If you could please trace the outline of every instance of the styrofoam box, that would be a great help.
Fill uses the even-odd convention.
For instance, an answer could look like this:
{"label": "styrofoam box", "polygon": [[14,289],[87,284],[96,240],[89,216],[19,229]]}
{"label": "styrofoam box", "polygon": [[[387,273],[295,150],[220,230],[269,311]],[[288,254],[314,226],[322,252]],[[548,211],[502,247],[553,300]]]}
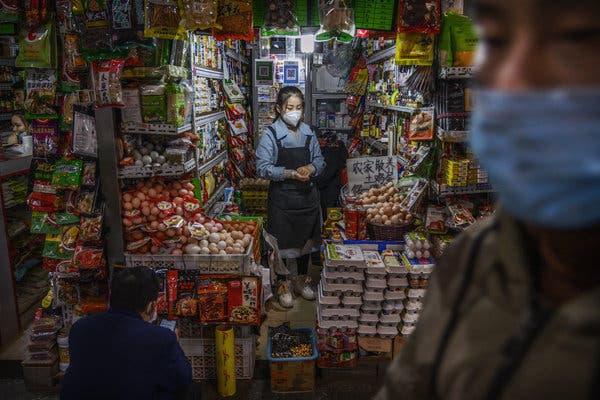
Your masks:
{"label": "styrofoam box", "polygon": [[378,314],[365,313],[361,313],[359,319],[359,323],[363,323],[368,325],[372,324],[376,324],[379,322],[379,318]]}
{"label": "styrofoam box", "polygon": [[388,289],[384,292],[384,296],[386,300],[402,300],[406,298],[406,294],[404,290],[392,290]]}
{"label": "styrofoam box", "polygon": [[341,301],[344,306],[351,307],[359,307],[363,304],[363,300],[361,296],[343,296],[341,300]]}
{"label": "styrofoam box", "polygon": [[379,317],[379,321],[383,324],[393,324],[397,325],[401,322],[401,318],[400,314],[397,313],[393,314],[386,314],[382,313]]}
{"label": "styrofoam box", "polygon": [[408,273],[389,273],[387,276],[388,279],[403,279],[401,278],[407,279],[408,277]]}
{"label": "styrofoam box", "polygon": [[366,290],[363,294],[363,301],[378,301],[380,302],[384,300],[384,296],[383,292],[367,291]]}
{"label": "styrofoam box", "polygon": [[370,277],[368,277],[366,281],[365,286],[369,289],[384,289],[388,286],[387,285],[386,279],[378,279]]}
{"label": "styrofoam box", "polygon": [[402,329],[401,330],[401,334],[404,335],[408,335],[412,334],[415,328],[415,325],[408,325],[410,326],[403,325]]}
{"label": "styrofoam box", "polygon": [[418,321],[419,315],[418,313],[403,313],[402,318],[402,322],[412,323],[416,323]]}
{"label": "styrofoam box", "polygon": [[374,325],[370,325],[361,324],[358,328],[357,333],[361,336],[375,336],[377,333],[377,327]]}
{"label": "styrofoam box", "polygon": [[365,272],[371,275],[386,275],[387,273],[385,266],[378,252],[374,251],[363,251],[363,255],[365,259],[366,266],[367,268]]}
{"label": "styrofoam box", "polygon": [[362,283],[365,279],[363,272],[344,272],[330,271],[327,269],[323,269],[322,273],[322,277],[329,283],[336,283],[341,284],[345,283],[350,284]]}
{"label": "styrofoam box", "polygon": [[323,320],[319,315],[318,317],[318,327],[325,329],[333,329],[331,328],[340,329],[358,329],[358,323],[356,320],[332,321],[327,321]]}
{"label": "styrofoam box", "polygon": [[381,302],[380,302],[366,301],[368,302],[364,302],[361,308],[361,312],[368,313],[376,313],[378,314],[381,310]]}
{"label": "styrofoam box", "polygon": [[377,334],[381,337],[388,337],[392,338],[398,335],[398,331],[397,327],[387,326],[383,325],[379,325],[377,328]]}
{"label": "styrofoam box", "polygon": [[418,301],[410,300],[405,302],[404,307],[407,311],[420,311],[422,308],[422,302]]}
{"label": "styrofoam box", "polygon": [[317,305],[317,309],[319,314],[323,317],[349,317],[350,319],[355,318],[359,318],[360,314],[359,310],[356,309],[346,308],[324,309]]}
{"label": "styrofoam box", "polygon": [[318,303],[324,308],[332,308],[339,307],[340,303],[341,303],[339,297],[335,296],[324,296],[322,292],[322,288],[320,283],[319,282],[318,293]]}
{"label": "styrofoam box", "polygon": [[353,293],[358,294],[363,294],[363,288],[362,284],[333,284],[326,282],[322,282],[322,288],[324,293],[336,293],[348,295],[352,295]]}
{"label": "styrofoam box", "polygon": [[392,278],[388,277],[387,282],[388,286],[396,288],[405,288],[409,286],[407,277],[399,278]]}
{"label": "styrofoam box", "polygon": [[325,249],[325,262],[327,266],[337,266],[341,265],[346,266],[352,266],[358,268],[366,268],[364,257],[361,249],[357,246],[333,244],[328,244]]}
{"label": "styrofoam box", "polygon": [[419,299],[424,298],[426,293],[426,289],[408,289],[407,293],[407,297],[410,299]]}

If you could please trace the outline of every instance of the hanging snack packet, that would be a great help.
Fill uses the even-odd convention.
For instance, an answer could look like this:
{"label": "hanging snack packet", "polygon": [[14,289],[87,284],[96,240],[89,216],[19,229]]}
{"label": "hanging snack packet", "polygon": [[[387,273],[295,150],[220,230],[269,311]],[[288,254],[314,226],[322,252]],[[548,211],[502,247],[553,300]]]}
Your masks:
{"label": "hanging snack packet", "polygon": [[45,120],[37,119],[31,122],[31,132],[33,139],[33,156],[42,158],[53,157],[57,156],[59,153],[59,130],[57,121],[53,120]]}
{"label": "hanging snack packet", "polygon": [[102,227],[102,223],[103,217],[101,213],[97,215],[87,215],[81,217],[81,227],[80,238],[84,241],[89,242],[93,241],[97,241],[101,239]]}
{"label": "hanging snack packet", "polygon": [[46,212],[37,212],[33,211],[31,219],[30,233],[35,234],[57,234],[61,232],[61,229],[56,220],[55,214]]}
{"label": "hanging snack packet", "polygon": [[95,187],[96,183],[96,161],[85,161],[83,165],[83,170],[81,184],[83,186],[91,187]]}
{"label": "hanging snack packet", "polygon": [[223,0],[219,2],[217,22],[220,27],[213,28],[212,33],[215,38],[220,41],[229,40],[252,40],[254,36],[252,21],[252,0]]}
{"label": "hanging snack packet", "polygon": [[349,43],[354,38],[356,31],[354,15],[354,11],[351,0],[319,0],[319,11],[320,27],[315,36],[315,41],[326,41],[334,38],[343,43]]}
{"label": "hanging snack packet", "polygon": [[102,267],[105,263],[104,250],[101,243],[93,245],[87,245],[81,242],[79,242],[76,246],[73,257],[73,263],[75,268],[84,269],[94,269]]}
{"label": "hanging snack packet", "polygon": [[87,70],[88,64],[80,53],[79,36],[74,34],[66,34],[63,40],[63,44],[64,60],[66,67],[71,71],[83,71]]}
{"label": "hanging snack packet", "polygon": [[61,110],[61,128],[66,130],[70,130],[72,126],[73,120],[73,109],[74,105],[78,102],[78,93],[71,93],[69,94],[64,94],[60,100]]}
{"label": "hanging snack packet", "polygon": [[57,114],[54,108],[55,98],[57,87],[57,79],[55,71],[51,69],[28,69],[26,73],[26,91],[25,108],[28,117],[41,118],[56,118]]}
{"label": "hanging snack packet", "polygon": [[218,0],[182,0],[184,18],[182,22],[186,30],[194,31],[195,30],[205,30],[213,27],[217,27],[217,12]]}
{"label": "hanging snack packet", "polygon": [[2,0],[0,3],[0,20],[8,22],[17,22],[19,18],[19,0]]}
{"label": "hanging snack packet", "polygon": [[82,191],[77,195],[76,200],[76,213],[81,214],[91,214],[94,209],[95,193],[92,191]]}
{"label": "hanging snack packet", "polygon": [[438,34],[440,32],[441,20],[441,4],[440,0],[400,0],[398,12],[398,32],[409,33],[409,32],[416,33]]}
{"label": "hanging snack packet", "polygon": [[439,42],[440,57],[441,67],[469,67],[473,65],[474,57],[478,41],[474,26],[471,20],[466,16],[451,12],[447,12],[444,16],[442,25],[442,29]]}
{"label": "hanging snack packet", "polygon": [[396,65],[430,66],[433,64],[434,52],[434,35],[415,33],[397,33],[395,60]]}
{"label": "hanging snack packet", "polygon": [[421,109],[423,110],[416,111],[410,116],[408,124],[405,124],[405,129],[407,129],[407,137],[409,141],[428,141],[433,139],[434,133],[434,128],[433,109]]}
{"label": "hanging snack packet", "polygon": [[79,159],[70,160],[62,159],[55,163],[54,171],[52,181],[52,185],[58,189],[65,189],[76,190],[80,187],[81,179],[81,174],[83,166],[83,161]]}
{"label": "hanging snack packet", "polygon": [[300,36],[300,28],[296,14],[296,0],[266,0],[266,13],[260,35],[266,37],[271,36]]}
{"label": "hanging snack packet", "polygon": [[169,83],[165,85],[166,101],[166,123],[178,126],[183,125],[186,120],[186,94],[184,89],[181,85],[173,83]]}
{"label": "hanging snack packet", "polygon": [[175,0],[145,0],[145,16],[144,33],[145,37],[168,39],[185,39],[185,31],[182,25],[182,10],[179,5],[179,2]]}
{"label": "hanging snack packet", "polygon": [[95,117],[75,110],[73,120],[73,153],[81,156],[97,158],[97,141]]}
{"label": "hanging snack packet", "polygon": [[123,97],[120,80],[123,68],[124,59],[112,59],[110,60],[98,60],[93,62],[92,67],[92,75],[96,98],[96,108],[109,107],[123,107]]}
{"label": "hanging snack packet", "polygon": [[55,38],[52,21],[48,21],[47,23],[38,27],[30,29],[26,28],[22,28],[19,43],[20,50],[15,61],[15,66],[23,68],[53,68],[55,65],[55,60],[53,56],[53,42]]}

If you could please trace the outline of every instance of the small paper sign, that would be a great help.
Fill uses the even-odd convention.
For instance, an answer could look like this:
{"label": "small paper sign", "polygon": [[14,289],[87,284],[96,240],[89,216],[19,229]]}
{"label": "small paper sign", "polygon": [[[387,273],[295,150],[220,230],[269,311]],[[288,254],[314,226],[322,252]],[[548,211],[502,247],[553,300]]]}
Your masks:
{"label": "small paper sign", "polygon": [[348,185],[349,189],[352,194],[358,194],[371,188],[383,186],[389,182],[396,182],[398,178],[397,162],[395,156],[386,156],[384,157],[364,157],[348,159],[347,163]]}

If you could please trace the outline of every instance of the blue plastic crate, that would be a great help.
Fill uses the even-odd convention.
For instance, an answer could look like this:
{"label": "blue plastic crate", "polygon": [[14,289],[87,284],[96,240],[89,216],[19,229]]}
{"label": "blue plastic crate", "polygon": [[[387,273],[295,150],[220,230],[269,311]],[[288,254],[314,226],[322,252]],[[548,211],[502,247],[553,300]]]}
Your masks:
{"label": "blue plastic crate", "polygon": [[306,328],[303,327],[299,328],[292,328],[292,331],[308,333],[310,334],[313,350],[313,354],[309,357],[300,357],[280,358],[276,358],[272,357],[271,353],[272,344],[272,340],[271,336],[268,337],[267,348],[267,360],[271,362],[283,362],[306,361],[314,360],[318,357],[317,340],[316,332],[314,328]]}

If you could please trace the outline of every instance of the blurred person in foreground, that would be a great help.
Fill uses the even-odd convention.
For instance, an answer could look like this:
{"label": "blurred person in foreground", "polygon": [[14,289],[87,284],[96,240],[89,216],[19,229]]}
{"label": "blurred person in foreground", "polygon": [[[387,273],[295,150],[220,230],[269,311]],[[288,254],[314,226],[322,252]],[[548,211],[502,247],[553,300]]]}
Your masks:
{"label": "blurred person in foreground", "polygon": [[479,28],[480,38],[471,139],[473,149],[488,172],[499,196],[499,208],[494,217],[473,227],[458,238],[443,256],[432,278],[418,324],[389,371],[386,383],[376,399],[511,399],[600,399],[600,137],[600,0],[473,0],[475,20]]}
{"label": "blurred person in foreground", "polygon": [[72,326],[69,337],[70,363],[62,383],[61,400],[79,399],[129,399],[179,399],[188,398],[188,391],[192,382],[191,367],[180,346],[175,332],[153,324],[157,317],[157,301],[159,284],[154,272],[147,267],[135,267],[115,273],[111,283],[110,308],[107,313],[82,318]]}

